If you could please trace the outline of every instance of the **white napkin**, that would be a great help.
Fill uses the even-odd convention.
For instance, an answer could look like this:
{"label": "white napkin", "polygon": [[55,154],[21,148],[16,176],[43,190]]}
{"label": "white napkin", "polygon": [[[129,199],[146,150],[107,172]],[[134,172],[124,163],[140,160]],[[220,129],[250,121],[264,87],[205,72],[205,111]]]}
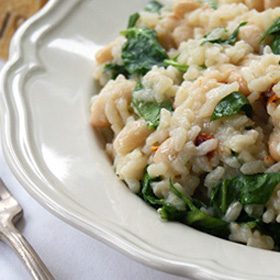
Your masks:
{"label": "white napkin", "polygon": [[[16,180],[10,171],[3,157],[2,149],[0,149],[0,175],[14,196],[19,202],[24,210],[24,220],[18,226],[45,263],[56,279],[63,280],[85,280],[89,279],[102,280],[124,280],[128,279],[141,280],[175,280],[184,279],[178,277],[159,272],[139,264],[116,251],[71,227],[48,212],[42,207],[32,198],[28,194]],[[4,244],[0,242],[0,280],[23,280],[31,278],[13,251]],[[4,64],[0,62],[0,67]]]}

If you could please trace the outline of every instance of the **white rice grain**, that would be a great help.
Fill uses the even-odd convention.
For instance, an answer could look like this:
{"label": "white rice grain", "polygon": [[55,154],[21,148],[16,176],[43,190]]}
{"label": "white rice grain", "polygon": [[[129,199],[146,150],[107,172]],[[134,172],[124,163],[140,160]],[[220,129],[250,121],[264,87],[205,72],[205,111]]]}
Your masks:
{"label": "white rice grain", "polygon": [[233,202],[228,208],[226,213],[224,217],[224,220],[230,223],[235,221],[239,216],[241,212],[243,207],[242,206],[240,202]]}
{"label": "white rice grain", "polygon": [[260,160],[256,160],[258,161],[253,161],[245,163],[241,166],[240,170],[243,174],[247,175],[251,175],[259,173],[263,173],[266,169],[264,162]]}

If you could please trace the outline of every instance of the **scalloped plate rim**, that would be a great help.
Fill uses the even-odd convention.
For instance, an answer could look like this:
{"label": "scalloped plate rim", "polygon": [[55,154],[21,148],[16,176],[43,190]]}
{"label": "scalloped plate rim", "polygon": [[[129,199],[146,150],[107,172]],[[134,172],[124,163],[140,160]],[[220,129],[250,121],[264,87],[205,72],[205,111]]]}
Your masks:
{"label": "scalloped plate rim", "polygon": [[[70,211],[42,193],[38,192],[36,185],[25,172],[25,168],[21,164],[20,159],[13,149],[9,142],[9,138],[10,114],[12,109],[6,106],[6,101],[3,101],[3,96],[6,91],[5,84],[9,76],[10,71],[19,61],[22,53],[21,49],[22,45],[21,42],[23,37],[29,30],[40,18],[47,17],[49,12],[56,8],[61,0],[50,0],[44,8],[28,20],[18,29],[11,42],[9,59],[1,71],[0,76],[2,97],[1,95],[1,131],[2,147],[5,158],[13,174],[29,194],[45,208],[55,215],[69,224],[91,236],[113,247],[128,256],[148,266],[165,272],[195,279],[225,279],[223,275],[211,268],[207,268],[205,264],[184,263],[179,262],[153,255],[144,251],[144,250],[112,232],[108,229],[97,224],[88,224],[77,214]],[[228,279],[241,279],[240,276],[231,276],[227,275]],[[244,277],[253,277],[250,279],[258,279],[251,275],[244,275]],[[215,263],[215,260],[208,260],[211,261]]]}

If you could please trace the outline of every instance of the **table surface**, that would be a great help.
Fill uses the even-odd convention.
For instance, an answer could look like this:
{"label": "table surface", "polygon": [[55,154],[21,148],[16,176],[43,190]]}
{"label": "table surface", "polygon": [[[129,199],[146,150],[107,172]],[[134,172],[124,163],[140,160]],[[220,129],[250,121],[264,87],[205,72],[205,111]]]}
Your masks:
{"label": "table surface", "polygon": [[[113,249],[75,229],[52,215],[34,200],[15,179],[4,159],[2,149],[0,149],[0,175],[14,196],[24,209],[24,219],[19,223],[18,227],[40,256],[56,279],[65,279],[69,280],[76,279],[105,279],[116,280],[121,279],[150,280],[179,280],[183,278],[160,272],[144,266],[132,260]],[[11,280],[26,280],[31,278],[13,251],[7,246],[0,242],[0,279]],[[3,64],[0,60],[0,69]]]}

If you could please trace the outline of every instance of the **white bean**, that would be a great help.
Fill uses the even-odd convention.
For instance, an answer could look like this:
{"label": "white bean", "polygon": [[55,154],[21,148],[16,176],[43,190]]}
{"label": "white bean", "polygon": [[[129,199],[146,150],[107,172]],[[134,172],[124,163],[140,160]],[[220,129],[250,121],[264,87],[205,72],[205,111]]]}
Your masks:
{"label": "white bean", "polygon": [[243,40],[251,46],[254,50],[254,51],[258,52],[260,47],[260,41],[262,32],[260,28],[255,25],[245,25],[240,29],[239,36],[240,39]]}
{"label": "white bean", "polygon": [[144,120],[138,120],[129,123],[125,126],[117,136],[113,144],[114,149],[117,154],[126,154],[132,151],[136,148],[144,144],[146,139],[151,132]]}
{"label": "white bean", "polygon": [[176,152],[173,143],[172,138],[169,138],[163,142],[159,147],[154,156],[154,162],[157,163],[163,162],[168,164],[171,161],[175,159],[177,153]]}
{"label": "white bean", "polygon": [[123,76],[119,76],[115,81],[108,82],[106,86],[101,90],[100,94],[94,97],[92,101],[91,110],[91,122],[92,126],[100,128],[105,127],[109,127],[111,124],[106,115],[105,109],[108,102],[114,102],[116,107],[118,106],[116,104],[118,99],[123,98],[129,103],[131,100],[131,94],[135,86],[135,82],[130,80],[126,80]]}

